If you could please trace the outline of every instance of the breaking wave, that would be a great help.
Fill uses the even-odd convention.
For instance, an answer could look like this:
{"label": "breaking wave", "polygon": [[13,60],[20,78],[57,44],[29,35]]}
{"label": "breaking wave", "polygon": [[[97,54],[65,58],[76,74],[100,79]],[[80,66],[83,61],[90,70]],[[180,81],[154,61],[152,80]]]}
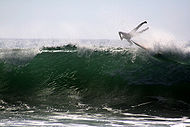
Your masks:
{"label": "breaking wave", "polygon": [[190,111],[190,100],[189,102],[190,90],[190,53],[174,49],[156,50],[146,51],[142,49],[122,47],[107,47],[90,48],[74,44],[66,44],[63,46],[48,46],[44,47],[39,50],[30,48],[31,49],[1,49],[0,60],[0,93],[2,102],[0,106],[19,105],[22,103],[26,103],[30,105],[42,107],[52,107],[64,110],[78,108],[83,104],[93,107],[111,107],[115,109],[120,109],[124,111],[142,113],[161,115],[189,115]]}

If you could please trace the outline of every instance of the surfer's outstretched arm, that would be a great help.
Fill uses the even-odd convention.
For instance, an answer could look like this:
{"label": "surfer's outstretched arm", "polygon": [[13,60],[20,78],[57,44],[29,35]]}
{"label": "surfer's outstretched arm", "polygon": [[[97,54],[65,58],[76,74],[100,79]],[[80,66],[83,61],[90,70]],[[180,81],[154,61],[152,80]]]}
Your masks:
{"label": "surfer's outstretched arm", "polygon": [[122,34],[124,33],[122,32],[118,32],[121,40],[123,40]]}
{"label": "surfer's outstretched arm", "polygon": [[125,39],[129,39],[131,38],[127,36],[129,36],[128,33],[122,32],[118,32],[121,40],[123,40],[125,37]]}
{"label": "surfer's outstretched arm", "polygon": [[130,40],[130,41],[140,47],[145,50],[146,50],[148,49],[143,46],[139,44],[132,40]]}
{"label": "surfer's outstretched arm", "polygon": [[131,33],[135,33],[143,24],[147,23],[147,21],[143,21],[145,22],[140,23],[137,27],[130,32]]}
{"label": "surfer's outstretched arm", "polygon": [[130,44],[131,46],[133,43],[133,41],[131,40],[127,40]]}

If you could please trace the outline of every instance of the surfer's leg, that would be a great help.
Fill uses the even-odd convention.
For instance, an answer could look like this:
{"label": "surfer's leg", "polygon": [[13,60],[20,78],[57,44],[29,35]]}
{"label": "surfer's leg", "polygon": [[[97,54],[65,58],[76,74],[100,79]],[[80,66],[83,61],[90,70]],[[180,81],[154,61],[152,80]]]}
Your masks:
{"label": "surfer's leg", "polygon": [[147,23],[147,21],[143,21],[145,22],[140,23],[137,27],[130,32],[131,33],[135,33],[143,24]]}
{"label": "surfer's leg", "polygon": [[138,33],[142,33],[149,29],[149,27],[148,27],[144,29],[138,32]]}

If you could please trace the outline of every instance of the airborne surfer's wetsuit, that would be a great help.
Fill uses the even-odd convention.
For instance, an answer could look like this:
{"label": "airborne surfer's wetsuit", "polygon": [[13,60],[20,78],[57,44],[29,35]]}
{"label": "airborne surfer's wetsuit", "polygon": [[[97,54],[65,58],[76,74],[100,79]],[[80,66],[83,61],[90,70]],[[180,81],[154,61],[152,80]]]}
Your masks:
{"label": "airborne surfer's wetsuit", "polygon": [[146,28],[138,32],[137,31],[142,25],[147,23],[147,21],[143,21],[145,22],[140,23],[137,27],[128,33],[123,32],[119,32],[119,35],[121,40],[125,39],[131,44],[133,44],[133,41],[131,41],[131,38],[139,34],[144,32],[145,31],[149,29],[149,27]]}

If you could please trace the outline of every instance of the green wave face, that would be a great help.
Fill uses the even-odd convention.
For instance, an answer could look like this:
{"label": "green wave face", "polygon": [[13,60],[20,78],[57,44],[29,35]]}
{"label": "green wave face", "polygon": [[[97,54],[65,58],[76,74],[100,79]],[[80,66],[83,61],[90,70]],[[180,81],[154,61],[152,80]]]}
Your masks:
{"label": "green wave face", "polygon": [[[187,61],[189,57],[183,58],[187,64],[182,64],[175,59],[180,56],[174,55],[170,59],[169,53],[152,55],[153,54],[141,50],[135,51],[127,49],[120,51],[106,50],[93,50],[82,48],[78,48],[75,46],[67,45],[67,47],[60,48],[45,48],[41,50],[41,53],[31,57],[25,57],[22,59],[10,57],[1,60],[0,67],[0,94],[2,99],[8,101],[6,102],[14,103],[19,100],[24,101],[32,105],[45,106],[56,106],[60,107],[64,106],[69,107],[75,107],[76,103],[83,103],[95,106],[107,105],[115,108],[126,109],[132,105],[146,102],[150,102],[154,105],[161,105],[166,102],[169,105],[168,110],[172,104],[180,100],[185,103],[189,103],[189,99],[188,99],[190,87],[190,67]],[[163,102],[161,103],[162,100],[168,100]],[[18,50],[17,53],[22,51]]]}

